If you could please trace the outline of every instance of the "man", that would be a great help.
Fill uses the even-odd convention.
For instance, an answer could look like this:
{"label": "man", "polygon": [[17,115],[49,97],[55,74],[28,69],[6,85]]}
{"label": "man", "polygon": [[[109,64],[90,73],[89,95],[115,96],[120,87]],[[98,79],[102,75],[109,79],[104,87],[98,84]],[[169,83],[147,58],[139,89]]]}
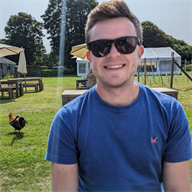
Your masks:
{"label": "man", "polygon": [[190,192],[190,164],[189,160],[192,156],[191,143],[191,138],[187,119],[183,109],[176,99],[166,95],[154,91],[137,82],[134,81],[134,73],[140,63],[144,48],[141,44],[142,42],[142,33],[139,21],[130,11],[123,0],[111,0],[100,5],[93,10],[89,15],[85,30],[86,42],[89,50],[87,56],[97,80],[97,85],[90,89],[84,94],[65,105],[57,114],[53,121],[50,133],[46,159],[52,162],[52,185],[53,191],[161,191],[160,185],[163,181],[164,191],[173,191]]}

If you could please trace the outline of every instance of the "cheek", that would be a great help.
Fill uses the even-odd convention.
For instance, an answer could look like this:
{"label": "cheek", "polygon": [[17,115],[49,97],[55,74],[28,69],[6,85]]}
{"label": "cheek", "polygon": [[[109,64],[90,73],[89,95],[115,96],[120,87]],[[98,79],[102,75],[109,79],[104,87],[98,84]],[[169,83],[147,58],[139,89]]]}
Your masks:
{"label": "cheek", "polygon": [[95,63],[93,59],[90,63],[90,68],[94,69],[95,67]]}
{"label": "cheek", "polygon": [[91,68],[93,69],[93,73],[97,73],[98,69],[96,64],[92,63]]}
{"label": "cheek", "polygon": [[93,57],[91,59],[90,67],[93,69],[97,69],[99,65],[99,60],[97,58]]}
{"label": "cheek", "polygon": [[139,57],[139,53],[134,54],[134,57],[132,59],[132,60],[135,66],[136,64],[138,66],[140,64],[141,60],[140,55]]}

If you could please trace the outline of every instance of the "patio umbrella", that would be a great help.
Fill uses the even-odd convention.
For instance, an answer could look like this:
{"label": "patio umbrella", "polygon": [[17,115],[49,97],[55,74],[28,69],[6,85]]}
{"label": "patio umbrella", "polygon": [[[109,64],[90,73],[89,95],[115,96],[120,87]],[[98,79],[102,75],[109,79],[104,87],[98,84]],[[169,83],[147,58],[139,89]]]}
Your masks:
{"label": "patio umbrella", "polygon": [[19,60],[18,67],[17,71],[20,73],[24,74],[24,77],[27,73],[26,62],[25,53],[24,55],[24,50],[20,52]]}
{"label": "patio umbrella", "polygon": [[17,47],[4,44],[0,44],[0,57],[2,57],[10,55],[16,55],[20,53],[20,52],[24,50],[25,49]]}
{"label": "patio umbrella", "polygon": [[[26,78],[27,71],[26,64],[26,60],[24,52],[24,50],[20,52],[19,60],[18,67],[17,71],[25,76],[23,77]],[[26,88],[25,86],[25,90],[26,92]],[[26,84],[26,81],[25,82]]]}
{"label": "patio umbrella", "polygon": [[88,51],[87,45],[85,44],[81,44],[79,45],[73,46],[71,50],[70,54],[80,58],[83,59],[85,59],[86,61],[87,57],[86,55]]}

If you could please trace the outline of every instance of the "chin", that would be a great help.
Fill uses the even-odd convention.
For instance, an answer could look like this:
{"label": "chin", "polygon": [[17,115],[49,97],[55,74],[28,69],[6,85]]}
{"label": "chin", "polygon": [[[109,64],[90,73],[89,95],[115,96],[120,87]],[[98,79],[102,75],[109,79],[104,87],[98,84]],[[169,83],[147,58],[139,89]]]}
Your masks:
{"label": "chin", "polygon": [[115,83],[111,82],[105,82],[103,83],[105,87],[112,88],[121,88],[125,87],[126,83],[126,81],[122,82],[113,82]]}

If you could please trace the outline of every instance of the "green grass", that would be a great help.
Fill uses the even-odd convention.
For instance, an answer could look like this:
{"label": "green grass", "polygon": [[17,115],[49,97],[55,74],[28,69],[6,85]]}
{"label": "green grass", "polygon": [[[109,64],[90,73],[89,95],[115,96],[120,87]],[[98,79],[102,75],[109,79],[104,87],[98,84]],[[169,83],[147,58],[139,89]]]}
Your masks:
{"label": "green grass", "polygon": [[[51,177],[50,162],[48,162],[44,159],[46,151],[48,136],[51,123],[56,113],[62,106],[61,93],[67,89],[75,89],[75,86],[77,77],[52,78],[43,78],[44,87],[44,91],[36,93],[34,92],[33,88],[28,88],[24,95],[24,96],[9,101],[7,92],[3,97],[0,96],[0,151],[0,191],[44,191],[51,191]],[[177,82],[173,81],[173,88],[179,90],[178,100],[180,101],[184,108],[188,118],[191,132],[192,132],[192,81],[187,83],[187,79],[181,75],[177,77]],[[15,115],[20,115],[26,118],[28,122],[26,126],[22,129],[20,133],[16,131],[14,133],[14,128],[9,125],[8,113],[12,112]],[[170,87],[165,76],[163,76],[164,86],[156,77],[156,84],[152,81],[151,86],[148,80],[147,82],[147,86],[154,87]],[[143,83],[143,82],[140,77],[140,82]]]}

